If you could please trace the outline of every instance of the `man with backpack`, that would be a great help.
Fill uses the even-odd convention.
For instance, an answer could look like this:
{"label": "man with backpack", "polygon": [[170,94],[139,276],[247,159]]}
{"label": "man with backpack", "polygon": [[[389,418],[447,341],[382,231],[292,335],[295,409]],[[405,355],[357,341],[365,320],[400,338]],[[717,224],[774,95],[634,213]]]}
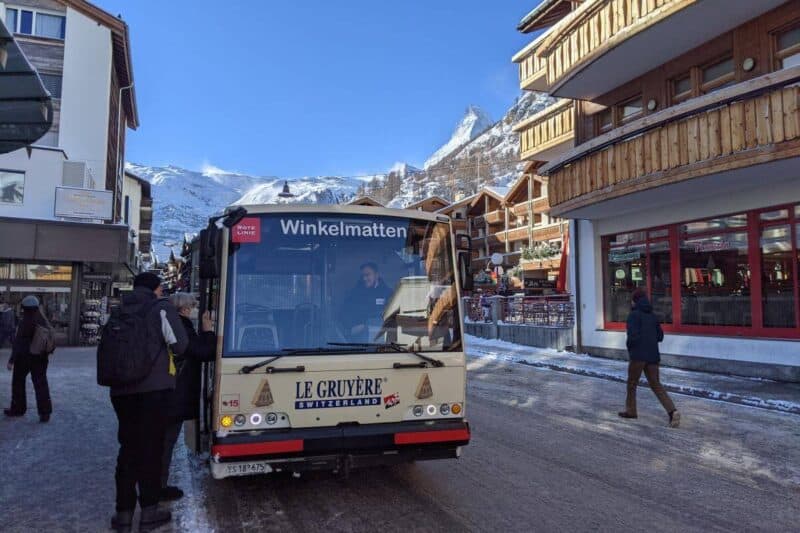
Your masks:
{"label": "man with backpack", "polygon": [[119,423],[118,438],[120,446],[116,469],[116,512],[111,522],[112,528],[118,531],[130,531],[137,498],[141,509],[140,531],[147,531],[171,520],[171,513],[158,507],[161,487],[161,458],[167,423],[167,407],[175,386],[175,367],[173,357],[182,354],[187,348],[188,340],[182,324],[174,307],[161,297],[161,279],[153,273],[141,273],[135,277],[133,292],[123,296],[120,308],[112,311],[110,319],[104,327],[98,350],[98,384],[110,386],[111,400]]}
{"label": "man with backpack", "polygon": [[35,389],[37,406],[40,422],[45,423],[49,422],[52,411],[52,405],[46,373],[49,356],[55,348],[52,328],[40,310],[40,302],[36,296],[28,295],[21,302],[23,317],[18,326],[12,346],[12,352],[8,364],[8,369],[13,370],[12,379],[12,397],[11,406],[3,412],[8,417],[23,417],[27,409],[26,390],[26,381],[29,373]]}
{"label": "man with backpack", "polygon": [[13,347],[16,318],[14,313],[14,309],[5,302],[0,302],[0,349],[2,349],[7,338]]}

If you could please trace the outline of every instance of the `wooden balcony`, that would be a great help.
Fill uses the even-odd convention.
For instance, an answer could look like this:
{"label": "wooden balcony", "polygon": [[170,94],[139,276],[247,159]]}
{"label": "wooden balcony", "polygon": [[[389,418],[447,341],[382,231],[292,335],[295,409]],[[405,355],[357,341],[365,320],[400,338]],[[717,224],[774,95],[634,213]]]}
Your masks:
{"label": "wooden balcony", "polygon": [[547,161],[572,147],[574,140],[574,103],[569,100],[563,100],[514,126],[514,130],[520,134],[520,159],[525,160]]}
{"label": "wooden balcony", "polygon": [[549,30],[536,49],[537,55],[546,60],[546,85],[550,93],[556,96],[585,100],[590,100],[710,40],[717,36],[782,4],[786,0],[588,0]]}
{"label": "wooden balcony", "polygon": [[792,67],[743,82],[691,100],[632,122],[582,144],[539,170],[544,174],[549,174],[549,196],[552,214],[561,216],[615,198],[706,176],[725,175],[756,165],[761,165],[762,173],[769,172],[765,165],[785,159],[800,157],[800,117],[798,110],[800,95],[800,67]]}
{"label": "wooden balcony", "polygon": [[484,218],[488,224],[505,224],[505,214],[504,210],[496,210],[486,213],[484,216]]}
{"label": "wooden balcony", "polygon": [[535,213],[541,213],[549,211],[549,201],[547,197],[541,197],[533,200],[519,203],[514,205],[512,209],[513,213],[518,216],[524,216],[528,214],[531,207],[534,214]]}
{"label": "wooden balcony", "polygon": [[562,238],[567,229],[566,225],[560,223],[556,224],[552,224],[544,226],[535,227],[533,231],[533,240],[537,242],[549,241],[555,239]]}
{"label": "wooden balcony", "polygon": [[498,238],[501,242],[508,242],[527,241],[529,238],[529,230],[528,226],[523,226],[514,228],[508,230],[497,234]]}
{"label": "wooden balcony", "polygon": [[518,64],[520,85],[521,90],[543,91],[547,91],[547,80],[546,75],[547,63],[546,59],[537,54],[537,50],[542,39],[543,35],[515,55],[511,60]]}
{"label": "wooden balcony", "polygon": [[561,262],[561,256],[559,255],[554,257],[545,259],[523,260],[522,259],[521,264],[523,271],[548,270],[558,270]]}

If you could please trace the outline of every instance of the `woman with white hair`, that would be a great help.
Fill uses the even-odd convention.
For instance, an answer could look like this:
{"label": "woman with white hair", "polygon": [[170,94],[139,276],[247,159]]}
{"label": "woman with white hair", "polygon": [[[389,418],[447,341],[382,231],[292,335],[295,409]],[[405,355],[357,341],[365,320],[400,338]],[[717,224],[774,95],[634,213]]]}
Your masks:
{"label": "woman with white hair", "polygon": [[201,331],[198,335],[191,318],[196,315],[198,304],[196,297],[191,293],[178,292],[169,297],[170,303],[176,308],[189,340],[188,347],[181,357],[176,357],[176,387],[167,408],[169,418],[162,459],[161,501],[180,499],[184,492],[178,487],[168,485],[169,469],[174,448],[184,420],[198,419],[201,389],[202,363],[213,361],[215,357],[216,335],[213,330],[213,323],[207,310],[201,317]]}

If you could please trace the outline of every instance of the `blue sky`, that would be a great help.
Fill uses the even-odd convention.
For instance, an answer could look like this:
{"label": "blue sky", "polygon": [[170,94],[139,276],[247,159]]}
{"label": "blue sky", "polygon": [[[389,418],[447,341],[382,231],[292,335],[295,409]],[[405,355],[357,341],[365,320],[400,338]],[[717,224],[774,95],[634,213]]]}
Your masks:
{"label": "blue sky", "polygon": [[516,23],[540,0],[273,0],[228,0],[221,2],[177,0],[94,0],[99,6],[126,19],[131,28],[133,60],[141,127],[128,135],[127,160],[148,165],[174,164],[196,170],[207,164],[257,175],[296,177],[311,175],[354,175],[384,171],[399,160],[419,165],[446,140],[468,104],[477,104],[498,120],[519,93],[516,67],[509,58],[532,39],[515,31]]}

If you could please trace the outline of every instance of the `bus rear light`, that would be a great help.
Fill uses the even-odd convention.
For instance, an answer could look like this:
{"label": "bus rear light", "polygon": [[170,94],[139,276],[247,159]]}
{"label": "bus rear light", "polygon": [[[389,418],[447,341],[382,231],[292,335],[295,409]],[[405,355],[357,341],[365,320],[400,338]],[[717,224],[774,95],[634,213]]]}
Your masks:
{"label": "bus rear light", "polygon": [[433,416],[437,414],[437,410],[436,406],[431,404],[427,406],[426,411],[429,416]]}
{"label": "bus rear light", "polygon": [[276,413],[268,413],[266,416],[266,423],[272,425],[276,423],[278,418]]}
{"label": "bus rear light", "polygon": [[274,454],[302,452],[304,448],[304,441],[300,439],[294,440],[264,442],[237,444],[222,444],[212,446],[212,456],[217,457],[224,458],[246,456],[252,456],[268,454]]}
{"label": "bus rear light", "polygon": [[234,417],[234,424],[237,426],[243,426],[246,422],[246,418],[243,414],[239,414]]}
{"label": "bus rear light", "polygon": [[457,415],[461,413],[462,409],[461,405],[457,403],[455,403],[451,406],[451,410],[452,414]]}
{"label": "bus rear light", "polygon": [[448,442],[466,442],[470,440],[470,431],[466,428],[461,429],[432,431],[406,432],[398,433],[394,434],[394,441],[396,445],[403,445]]}
{"label": "bus rear light", "polygon": [[440,406],[440,411],[441,415],[446,416],[446,415],[450,414],[450,405],[445,403]]}
{"label": "bus rear light", "polygon": [[415,405],[412,411],[414,416],[418,417],[422,416],[423,412],[423,407],[420,405]]}
{"label": "bus rear light", "polygon": [[263,420],[262,415],[258,414],[259,413],[255,413],[250,416],[250,423],[253,425],[259,425],[262,421]]}
{"label": "bus rear light", "polygon": [[226,415],[222,417],[220,421],[220,425],[225,428],[230,428],[233,424],[233,419],[230,415]]}

